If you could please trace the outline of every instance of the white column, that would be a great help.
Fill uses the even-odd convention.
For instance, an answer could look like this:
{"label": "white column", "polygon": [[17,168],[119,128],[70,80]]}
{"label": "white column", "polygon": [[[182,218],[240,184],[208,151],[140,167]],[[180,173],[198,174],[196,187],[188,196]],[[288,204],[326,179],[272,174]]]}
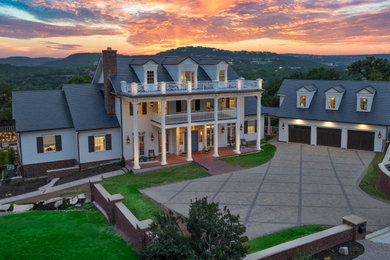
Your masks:
{"label": "white column", "polygon": [[138,169],[140,169],[139,162],[139,139],[138,120],[137,107],[137,103],[135,102],[132,103],[133,107],[133,144],[134,142],[133,157],[134,163],[133,168],[137,170]]}
{"label": "white column", "polygon": [[187,99],[187,161],[192,161],[192,142],[191,121],[191,99]]}
{"label": "white column", "polygon": [[203,144],[203,148],[207,146],[207,125],[204,125],[203,128],[203,133],[202,137],[203,139],[202,138]]}
{"label": "white column", "polygon": [[236,136],[235,140],[236,142],[236,146],[235,153],[240,154],[240,122],[241,124],[240,115],[241,115],[240,108],[240,97],[237,97],[236,100],[237,100],[236,105],[237,105],[236,112],[237,119],[236,122],[236,132],[235,136]]}
{"label": "white column", "polygon": [[270,135],[271,131],[271,118],[272,117],[268,116],[267,127],[267,134]]}
{"label": "white column", "polygon": [[317,127],[313,125],[311,127],[311,139],[310,144],[314,146],[317,145]]}
{"label": "white column", "polygon": [[165,111],[166,109],[165,104],[165,100],[162,100],[161,103],[161,149],[162,153],[161,158],[161,165],[165,165],[167,164],[166,157],[166,152],[167,154],[166,148],[166,144],[167,140],[166,139],[166,127],[165,118],[166,120]]}
{"label": "white column", "polygon": [[214,141],[213,146],[214,144],[214,150],[213,157],[219,157],[218,150],[218,98],[214,98],[214,137]]}
{"label": "white column", "polygon": [[348,130],[346,128],[342,128],[341,139],[341,148],[346,149],[347,149],[348,135]]}
{"label": "white column", "polygon": [[256,115],[257,121],[257,130],[256,137],[257,135],[256,142],[256,148],[259,152],[261,149],[261,134],[263,130],[262,128],[263,124],[261,122],[261,95],[258,95],[257,98],[257,111]]}

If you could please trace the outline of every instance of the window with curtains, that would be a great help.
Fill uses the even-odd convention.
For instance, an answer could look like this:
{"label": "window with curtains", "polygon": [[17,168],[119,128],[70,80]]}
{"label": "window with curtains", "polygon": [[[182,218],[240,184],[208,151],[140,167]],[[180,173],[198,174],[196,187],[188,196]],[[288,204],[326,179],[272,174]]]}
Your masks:
{"label": "window with curtains", "polygon": [[44,152],[52,152],[56,151],[55,138],[55,136],[47,136],[43,137],[43,142]]}

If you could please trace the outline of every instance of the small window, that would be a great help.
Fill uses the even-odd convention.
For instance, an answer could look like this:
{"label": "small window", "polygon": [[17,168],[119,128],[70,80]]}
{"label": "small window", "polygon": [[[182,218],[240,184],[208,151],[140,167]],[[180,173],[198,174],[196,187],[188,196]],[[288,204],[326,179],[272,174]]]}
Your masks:
{"label": "small window", "polygon": [[229,104],[229,108],[236,108],[236,98],[229,98],[228,100]]}
{"label": "small window", "polygon": [[247,132],[250,133],[255,133],[255,125],[256,121],[248,121],[248,126],[247,130],[248,128]]}
{"label": "small window", "polygon": [[334,109],[335,107],[335,97],[329,97],[329,102],[328,100],[329,104],[329,108],[331,109]]}
{"label": "small window", "polygon": [[219,81],[225,81],[225,70],[219,70]]}
{"label": "small window", "polygon": [[300,96],[300,107],[306,107],[306,96]]}
{"label": "small window", "polygon": [[154,76],[154,71],[147,71],[147,84],[153,84],[155,83]]}
{"label": "small window", "polygon": [[105,146],[105,136],[103,135],[101,136],[94,136],[94,143],[95,151],[105,151],[106,147]]}
{"label": "small window", "polygon": [[189,81],[193,83],[194,83],[194,72],[192,71],[182,71],[181,74],[181,83],[184,83]]}
{"label": "small window", "polygon": [[51,152],[56,151],[55,140],[55,136],[45,136],[44,138],[43,136],[44,152]]}
{"label": "small window", "polygon": [[361,98],[360,101],[360,109],[363,110],[367,110],[367,98]]}

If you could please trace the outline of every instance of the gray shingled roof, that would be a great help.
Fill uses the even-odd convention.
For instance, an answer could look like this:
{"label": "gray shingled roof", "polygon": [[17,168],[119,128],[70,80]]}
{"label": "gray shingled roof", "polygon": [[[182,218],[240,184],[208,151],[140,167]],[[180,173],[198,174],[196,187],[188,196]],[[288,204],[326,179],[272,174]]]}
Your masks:
{"label": "gray shingled roof", "polygon": [[58,129],[73,128],[73,125],[64,94],[61,90],[49,90],[47,91],[17,91],[12,93],[13,105],[13,111],[15,119],[16,129],[17,132],[35,131],[40,130]]}
{"label": "gray shingled roof", "polygon": [[[245,97],[245,105],[244,112],[245,116],[257,115],[257,100],[255,96],[251,96],[249,97]],[[262,105],[261,108],[261,114],[264,115],[276,116],[277,110],[278,112],[278,107],[266,107]]]}
{"label": "gray shingled roof", "polygon": [[341,85],[340,84],[338,85],[330,87],[327,91],[326,89],[327,92],[329,89],[334,89],[340,93],[344,93],[345,92],[345,88]]}
{"label": "gray shingled roof", "polygon": [[63,88],[70,112],[74,126],[77,131],[98,129],[109,128],[116,128],[120,126],[116,117],[107,115],[104,104],[104,97],[102,92],[95,85],[87,84],[71,84],[69,85],[64,85]]}
{"label": "gray shingled roof", "polygon": [[[309,80],[285,80],[277,93],[285,96],[284,100],[277,113],[277,116],[283,118],[292,118],[314,120],[355,123],[361,124],[390,125],[390,82],[345,81],[310,80]],[[325,110],[325,91],[331,87],[340,84],[345,88],[345,92],[338,111]],[[370,86],[377,91],[373,101],[371,112],[356,112],[357,100],[356,92],[362,89]],[[304,109],[296,108],[296,90],[300,87],[310,85],[311,83],[317,87],[317,91],[314,95],[310,108]]]}

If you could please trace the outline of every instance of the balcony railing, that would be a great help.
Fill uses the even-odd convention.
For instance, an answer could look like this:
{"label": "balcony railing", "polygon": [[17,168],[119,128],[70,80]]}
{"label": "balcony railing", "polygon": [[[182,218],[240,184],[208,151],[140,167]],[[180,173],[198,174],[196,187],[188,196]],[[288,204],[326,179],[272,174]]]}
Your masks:
{"label": "balcony railing", "polygon": [[[187,123],[187,113],[177,113],[175,114],[171,114],[165,115],[165,120],[167,125],[174,124],[178,124]],[[192,112],[191,115],[191,122],[213,121],[214,121],[214,111],[209,111],[211,112]],[[226,109],[228,110],[224,110],[218,111],[218,120],[223,120],[232,119],[236,118],[236,110],[234,109]],[[155,113],[152,120],[156,122],[161,123],[161,115]]]}
{"label": "balcony railing", "polygon": [[182,94],[191,93],[213,92],[226,91],[234,91],[257,90],[262,90],[262,79],[252,80],[245,80],[241,78],[237,80],[227,81],[199,81],[194,83],[190,82],[181,83],[171,82],[159,82],[156,84],[127,83],[126,81],[121,81],[121,93],[133,96],[148,95]]}

